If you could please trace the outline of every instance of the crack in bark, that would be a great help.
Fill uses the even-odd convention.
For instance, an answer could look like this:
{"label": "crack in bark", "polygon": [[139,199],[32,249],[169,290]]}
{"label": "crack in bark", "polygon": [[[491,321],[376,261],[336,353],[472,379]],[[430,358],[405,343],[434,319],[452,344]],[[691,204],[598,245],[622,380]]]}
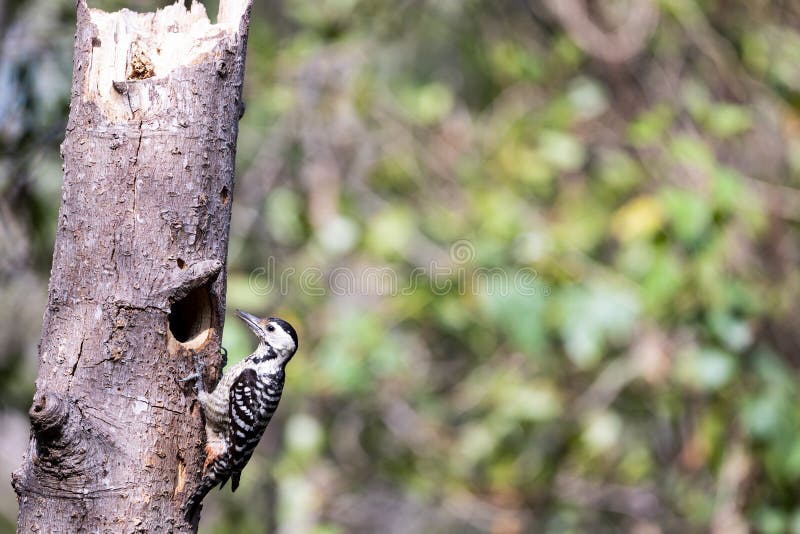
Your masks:
{"label": "crack in bark", "polygon": [[87,405],[79,406],[79,408],[84,415],[84,411],[88,412],[94,412],[89,415],[95,419],[96,419],[117,430],[124,428],[115,422],[105,418],[98,415],[99,410],[91,406]]}
{"label": "crack in bark", "polygon": [[[84,336],[81,340],[80,347],[79,346],[78,356],[72,368],[70,375],[72,377],[74,377],[76,370],[82,355],[84,343],[85,342],[85,338]],[[69,392],[69,387],[68,390]]]}
{"label": "crack in bark", "polygon": [[[94,39],[97,37],[93,37],[92,40],[92,46],[90,50],[88,66],[88,71],[91,72],[93,64],[94,54]],[[97,80],[96,85],[96,92],[100,93],[99,92],[99,80]]]}
{"label": "crack in bark", "polygon": [[112,358],[114,357],[108,357],[100,360],[98,362],[86,365],[85,367],[89,368],[93,368],[97,367],[102,364],[108,362],[114,362],[119,360]]}
{"label": "crack in bark", "polygon": [[112,249],[110,258],[109,263],[113,269],[114,281],[114,286],[116,287],[119,281],[119,269],[115,268],[114,261],[115,255],[118,242],[118,235],[115,229],[112,239]]}
{"label": "crack in bark", "polygon": [[125,300],[118,299],[109,301],[109,304],[121,310],[127,310],[139,312],[161,312],[168,313],[169,308],[164,306],[152,304],[145,304],[141,305]]}
{"label": "crack in bark", "polygon": [[[138,163],[138,158],[143,136],[143,129],[142,131],[143,124],[143,120],[140,120],[138,127],[139,134],[133,164],[132,162],[133,167],[136,167]],[[134,179],[137,177],[134,175]]]}
{"label": "crack in bark", "polygon": [[133,207],[132,205],[133,213],[133,230],[132,243],[136,243],[137,217],[137,185],[139,174],[139,169],[138,165],[139,153],[141,148],[143,135],[143,120],[140,120],[138,128],[139,133],[133,164]]}

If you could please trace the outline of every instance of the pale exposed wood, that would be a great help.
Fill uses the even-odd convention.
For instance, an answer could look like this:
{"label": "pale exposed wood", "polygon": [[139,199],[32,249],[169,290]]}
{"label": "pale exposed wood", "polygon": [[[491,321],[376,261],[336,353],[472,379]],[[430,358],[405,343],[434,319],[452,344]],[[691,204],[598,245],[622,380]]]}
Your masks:
{"label": "pale exposed wood", "polygon": [[222,24],[211,25],[199,3],[187,11],[181,1],[155,13],[102,13],[79,1],[70,116],[62,149],[65,173],[48,300],[40,347],[40,369],[31,411],[32,437],[24,463],[13,479],[20,506],[18,530],[25,532],[195,532],[196,526],[185,523],[180,506],[199,480],[204,459],[202,424],[193,389],[174,380],[191,372],[193,351],[206,359],[209,386],[217,377],[221,362],[219,347],[225,303],[224,264],[227,252],[235,155],[250,1],[221,1]]}

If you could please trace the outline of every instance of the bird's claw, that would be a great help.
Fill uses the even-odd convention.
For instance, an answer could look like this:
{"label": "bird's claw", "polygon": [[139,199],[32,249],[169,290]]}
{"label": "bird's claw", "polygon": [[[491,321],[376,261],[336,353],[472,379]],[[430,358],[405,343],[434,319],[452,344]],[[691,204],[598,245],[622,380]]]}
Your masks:
{"label": "bird's claw", "polygon": [[200,358],[197,352],[193,353],[193,361],[195,366],[195,370],[197,374],[201,375],[204,371],[205,367],[205,362],[200,359]]}
{"label": "bird's claw", "polygon": [[177,380],[179,382],[184,383],[193,380],[199,379],[201,375],[197,373],[193,373]]}
{"label": "bird's claw", "polygon": [[205,366],[205,362],[201,361],[197,353],[193,353],[193,359],[195,368],[195,372],[183,378],[176,380],[179,382],[183,383],[194,380],[196,381],[196,388],[199,392],[203,391],[203,382],[202,378]]}

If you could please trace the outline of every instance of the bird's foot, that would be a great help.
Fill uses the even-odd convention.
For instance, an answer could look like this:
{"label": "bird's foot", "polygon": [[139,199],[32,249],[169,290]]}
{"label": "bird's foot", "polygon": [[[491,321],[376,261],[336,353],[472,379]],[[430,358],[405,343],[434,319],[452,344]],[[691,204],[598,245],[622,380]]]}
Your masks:
{"label": "bird's foot", "polygon": [[198,379],[201,375],[197,373],[193,373],[177,380],[179,382],[183,383],[194,380]]}
{"label": "bird's foot", "polygon": [[183,378],[179,379],[178,378],[178,382],[184,383],[190,381],[195,380],[196,388],[198,392],[202,392],[204,388],[203,387],[203,382],[202,378],[205,365],[200,359],[197,353],[193,354],[193,359],[195,367],[195,372]]}

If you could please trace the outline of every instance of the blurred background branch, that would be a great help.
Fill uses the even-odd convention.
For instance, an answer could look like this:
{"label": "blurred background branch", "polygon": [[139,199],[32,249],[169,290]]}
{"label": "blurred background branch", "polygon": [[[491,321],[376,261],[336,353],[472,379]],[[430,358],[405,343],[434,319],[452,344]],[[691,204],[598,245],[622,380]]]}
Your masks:
{"label": "blurred background branch", "polygon": [[626,2],[592,2],[596,12],[605,19],[622,19],[612,30],[603,29],[602,22],[594,21],[589,12],[589,7],[584,0],[544,0],[544,3],[553,14],[575,44],[587,55],[608,63],[624,63],[632,59],[643,51],[656,28],[660,12],[657,6],[649,0],[641,0]]}

